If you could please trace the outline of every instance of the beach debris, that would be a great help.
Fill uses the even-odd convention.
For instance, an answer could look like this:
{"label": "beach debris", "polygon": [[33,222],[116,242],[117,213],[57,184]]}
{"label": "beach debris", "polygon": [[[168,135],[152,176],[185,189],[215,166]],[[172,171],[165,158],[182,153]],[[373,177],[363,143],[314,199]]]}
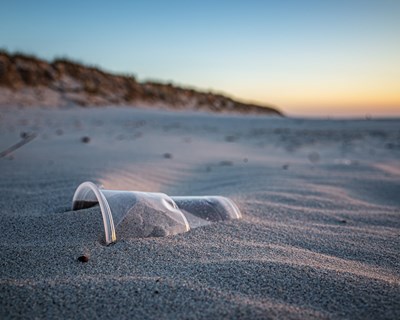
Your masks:
{"label": "beach debris", "polygon": [[225,197],[219,196],[176,196],[170,197],[166,194],[134,191],[112,190],[101,189],[92,182],[84,182],[76,189],[72,203],[72,210],[81,210],[98,203],[102,216],[105,239],[105,244],[109,245],[117,241],[117,236],[123,239],[153,237],[162,237],[187,232],[191,229],[211,224],[220,221],[242,218],[241,212],[233,201]]}
{"label": "beach debris", "polygon": [[21,132],[21,136],[22,140],[6,149],[1,152],[0,153],[0,158],[2,158],[10,154],[19,148],[20,148],[26,144],[34,139],[37,135],[36,133],[26,133],[22,134]]}
{"label": "beach debris", "polygon": [[77,260],[80,262],[85,263],[87,263],[89,261],[89,257],[85,255],[81,255],[83,256],[79,256]]}
{"label": "beach debris", "polygon": [[28,138],[29,137],[29,133],[25,132],[21,132],[20,135],[21,138],[24,139]]}
{"label": "beach debris", "polygon": [[91,139],[89,139],[91,138],[87,136],[84,136],[81,138],[81,142],[84,143],[89,143]]}

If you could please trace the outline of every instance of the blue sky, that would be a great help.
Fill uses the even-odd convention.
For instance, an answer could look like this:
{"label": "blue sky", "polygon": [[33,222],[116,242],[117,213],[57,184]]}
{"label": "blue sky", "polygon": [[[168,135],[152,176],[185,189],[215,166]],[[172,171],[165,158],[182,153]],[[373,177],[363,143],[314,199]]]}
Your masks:
{"label": "blue sky", "polygon": [[1,4],[0,21],[0,46],[11,51],[19,50],[49,59],[59,56],[65,56],[104,68],[105,70],[135,74],[140,80],[155,79],[224,92],[241,100],[275,104],[288,113],[295,115],[400,115],[400,0],[362,1],[353,0],[287,1],[47,1],[14,1]]}

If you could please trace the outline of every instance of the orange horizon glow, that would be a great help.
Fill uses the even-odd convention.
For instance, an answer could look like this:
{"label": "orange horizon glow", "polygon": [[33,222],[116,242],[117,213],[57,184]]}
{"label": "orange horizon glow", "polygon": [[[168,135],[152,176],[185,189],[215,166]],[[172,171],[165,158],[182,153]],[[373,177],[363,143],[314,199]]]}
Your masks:
{"label": "orange horizon glow", "polygon": [[328,104],[327,105],[305,106],[306,107],[298,106],[289,106],[282,108],[283,112],[289,116],[296,116],[319,117],[330,117],[334,118],[339,117],[341,118],[346,117],[352,118],[353,117],[359,118],[370,117],[392,117],[396,118],[400,117],[400,105],[393,106],[379,105],[381,106],[352,105],[336,106],[332,106]]}
{"label": "orange horizon glow", "polygon": [[[367,116],[386,117],[400,117],[400,81],[397,83],[371,83],[367,86],[346,85],[333,87],[322,83],[318,85],[301,84],[297,85],[293,83],[287,86],[287,88],[275,86],[274,90],[263,90],[256,86],[250,88],[236,88],[236,92],[235,97],[240,97],[241,100],[262,104],[275,106],[286,115],[325,117],[363,117]],[[268,89],[274,85],[268,84]]]}

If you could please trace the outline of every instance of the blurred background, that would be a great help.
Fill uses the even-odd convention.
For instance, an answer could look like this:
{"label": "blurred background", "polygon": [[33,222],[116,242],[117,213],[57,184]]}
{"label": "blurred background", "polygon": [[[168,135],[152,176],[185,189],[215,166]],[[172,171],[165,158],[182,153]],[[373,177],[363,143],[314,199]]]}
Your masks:
{"label": "blurred background", "polygon": [[154,80],[223,93],[245,102],[276,105],[288,116],[327,117],[400,117],[400,1],[396,0],[277,1],[211,1],[207,0],[199,1],[26,1],[15,0],[2,2],[0,17],[0,47],[9,52],[19,51],[50,60],[59,57],[66,57],[116,73],[133,74],[140,80]]}

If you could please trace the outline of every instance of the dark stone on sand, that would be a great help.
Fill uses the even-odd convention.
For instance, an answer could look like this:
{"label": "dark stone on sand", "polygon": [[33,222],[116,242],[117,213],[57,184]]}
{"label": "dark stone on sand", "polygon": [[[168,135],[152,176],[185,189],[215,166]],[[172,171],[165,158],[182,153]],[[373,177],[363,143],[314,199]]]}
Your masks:
{"label": "dark stone on sand", "polygon": [[20,136],[22,139],[27,139],[30,135],[30,134],[26,132],[22,132],[21,131]]}
{"label": "dark stone on sand", "polygon": [[170,153],[164,153],[163,157],[164,155],[164,158],[169,159],[173,158],[172,157],[172,154]]}
{"label": "dark stone on sand", "polygon": [[86,136],[85,136],[81,138],[81,142],[84,143],[89,143],[90,141],[90,137]]}
{"label": "dark stone on sand", "polygon": [[79,257],[78,256],[78,261],[83,263],[87,263],[89,260],[89,258],[87,256],[83,255]]}

